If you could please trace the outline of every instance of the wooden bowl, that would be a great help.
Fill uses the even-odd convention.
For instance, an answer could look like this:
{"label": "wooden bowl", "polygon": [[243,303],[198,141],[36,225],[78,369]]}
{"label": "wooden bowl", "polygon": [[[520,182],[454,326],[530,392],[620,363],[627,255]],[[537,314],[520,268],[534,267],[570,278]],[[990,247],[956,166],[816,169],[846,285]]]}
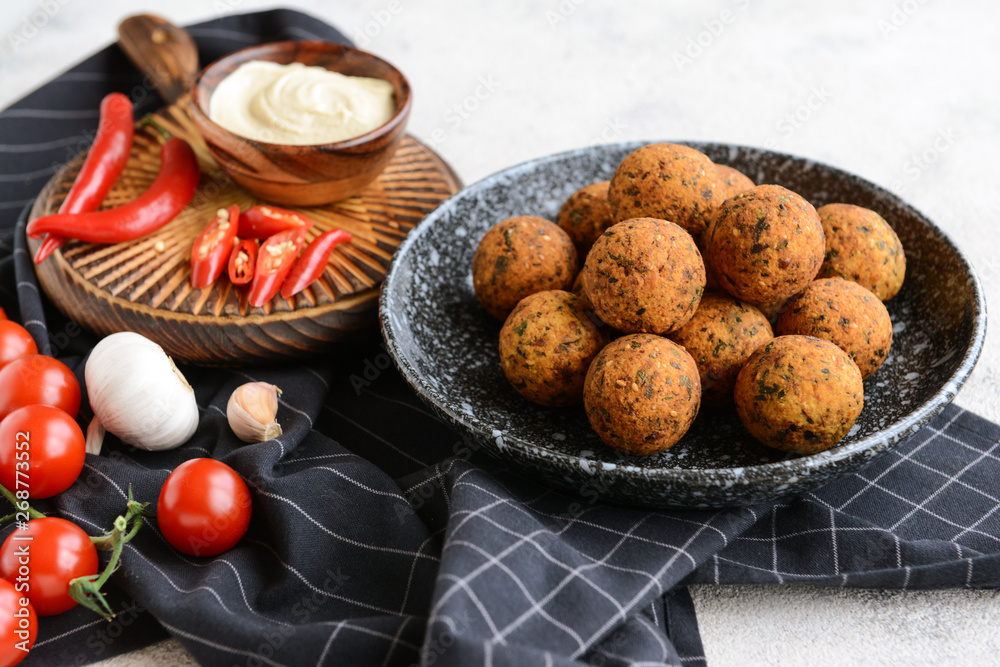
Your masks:
{"label": "wooden bowl", "polygon": [[[199,76],[192,91],[192,117],[210,152],[221,167],[242,187],[257,197],[274,203],[299,206],[314,206],[342,200],[360,192],[379,175],[388,164],[404,136],[411,105],[411,92],[407,79],[391,64],[373,55],[345,45],[318,41],[285,41],[253,46],[232,53],[207,66]],[[387,123],[364,135],[345,141],[316,145],[285,145],[262,142],[236,135],[213,122],[208,116],[211,97],[220,82],[240,65],[253,59],[286,64],[297,62],[312,66],[320,66],[343,74],[383,79],[393,84],[396,113]]]}

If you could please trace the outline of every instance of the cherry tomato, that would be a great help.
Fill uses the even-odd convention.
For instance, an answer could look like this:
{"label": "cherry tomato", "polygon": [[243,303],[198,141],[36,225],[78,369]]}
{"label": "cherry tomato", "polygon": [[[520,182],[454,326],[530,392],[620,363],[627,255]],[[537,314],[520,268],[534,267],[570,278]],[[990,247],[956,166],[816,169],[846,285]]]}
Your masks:
{"label": "cherry tomato", "polygon": [[0,667],[12,667],[23,660],[34,645],[37,633],[37,616],[30,602],[8,581],[0,579]]}
{"label": "cherry tomato", "polygon": [[76,421],[61,409],[47,405],[30,405],[13,411],[0,422],[0,484],[12,491],[27,490],[31,498],[49,498],[69,488],[79,476],[84,464],[85,454],[85,436]]}
{"label": "cherry tomato", "polygon": [[28,331],[15,322],[0,318],[0,368],[18,358],[31,354],[37,354],[38,350],[35,341]]}
{"label": "cherry tomato", "polygon": [[0,420],[19,407],[36,404],[44,404],[58,407],[75,419],[82,398],[79,383],[73,373],[65,364],[49,356],[38,354],[33,354],[16,359],[0,369]]}
{"label": "cherry tomato", "polygon": [[25,529],[16,529],[0,547],[0,576],[16,585],[28,583],[27,596],[38,615],[47,616],[62,613],[78,604],[69,596],[69,582],[78,577],[97,574],[98,568],[98,557],[96,549],[90,538],[80,527],[56,516],[29,520]]}
{"label": "cherry tomato", "polygon": [[169,475],[160,492],[157,507],[157,522],[167,542],[180,552],[195,556],[212,556],[220,554],[233,547],[247,531],[251,516],[251,499],[247,485],[231,467],[215,459],[199,458],[184,462]]}

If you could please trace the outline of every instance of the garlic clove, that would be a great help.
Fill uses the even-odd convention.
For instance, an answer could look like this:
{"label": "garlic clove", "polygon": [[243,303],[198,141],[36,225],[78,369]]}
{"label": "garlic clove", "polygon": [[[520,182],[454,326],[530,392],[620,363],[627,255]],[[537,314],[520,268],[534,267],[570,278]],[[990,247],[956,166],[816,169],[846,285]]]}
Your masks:
{"label": "garlic clove", "polygon": [[104,439],[106,431],[99,419],[95,414],[88,426],[85,439],[85,452],[92,454],[99,455],[102,449]]}
{"label": "garlic clove", "polygon": [[282,430],[276,419],[280,389],[274,385],[263,382],[251,382],[239,386],[231,395],[227,405],[227,416],[230,426],[238,438],[245,442],[261,442],[272,439],[282,434]]}

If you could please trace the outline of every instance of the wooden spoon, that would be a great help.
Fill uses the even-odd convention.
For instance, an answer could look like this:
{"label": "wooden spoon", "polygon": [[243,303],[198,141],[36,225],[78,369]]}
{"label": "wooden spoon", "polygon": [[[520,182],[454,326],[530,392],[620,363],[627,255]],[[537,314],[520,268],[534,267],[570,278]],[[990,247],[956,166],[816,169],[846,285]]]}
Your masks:
{"label": "wooden spoon", "polygon": [[127,18],[118,25],[119,44],[124,53],[139,70],[146,74],[158,92],[168,104],[172,104],[191,90],[199,72],[199,63],[196,45],[187,31],[158,16],[150,14],[142,14]]}

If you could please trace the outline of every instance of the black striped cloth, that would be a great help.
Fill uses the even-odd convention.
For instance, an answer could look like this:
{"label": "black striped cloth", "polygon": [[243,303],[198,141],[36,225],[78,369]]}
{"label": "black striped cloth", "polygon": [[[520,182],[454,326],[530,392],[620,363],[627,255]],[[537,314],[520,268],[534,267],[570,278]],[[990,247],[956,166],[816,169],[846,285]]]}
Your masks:
{"label": "black striped cloth", "polygon": [[[807,495],[754,507],[719,511],[642,511],[587,502],[555,492],[481,454],[475,444],[438,422],[395,372],[374,329],[366,342],[347,345],[307,366],[229,370],[183,368],[201,407],[201,425],[189,443],[174,451],[146,454],[109,437],[102,456],[90,456],[76,486],[39,509],[71,520],[93,534],[108,528],[124,507],[127,486],[153,504],[168,473],[183,460],[208,455],[228,462],[248,481],[253,497],[253,519],[247,536],[236,548],[216,558],[190,558],[168,547],[152,519],[125,551],[110,597],[118,617],[109,624],[82,608],[43,619],[36,648],[24,664],[76,665],[119,654],[172,635],[203,664],[238,665],[697,665],[705,663],[688,584],[753,582],[901,588],[996,587],[1000,580],[1000,427],[952,406],[918,434],[865,469]],[[115,89],[132,96],[141,115],[161,103],[112,45],[0,114],[0,277],[0,306],[27,325],[43,349],[63,359],[80,377],[95,338],[63,318],[39,295],[22,233],[27,207],[52,172],[91,140],[101,97]],[[190,29],[206,62],[245,44],[286,38],[344,39],[340,33],[315,19],[288,10],[219,18]],[[286,432],[274,441],[243,446],[226,425],[225,406],[232,389],[249,379],[272,382],[284,390],[278,417]],[[92,413],[84,401],[79,422],[85,427]]]}

